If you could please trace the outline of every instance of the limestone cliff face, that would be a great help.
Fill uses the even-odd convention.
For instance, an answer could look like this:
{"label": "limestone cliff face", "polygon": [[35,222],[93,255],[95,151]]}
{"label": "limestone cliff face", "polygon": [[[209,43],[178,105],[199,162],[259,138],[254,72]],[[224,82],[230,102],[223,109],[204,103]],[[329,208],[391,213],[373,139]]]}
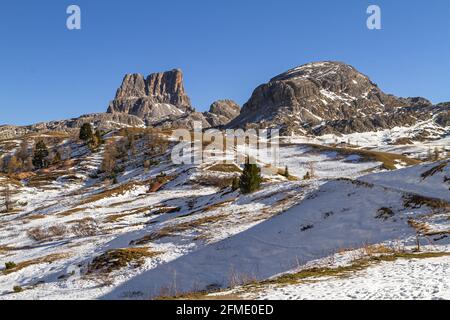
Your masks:
{"label": "limestone cliff face", "polygon": [[239,116],[241,107],[235,102],[226,98],[225,100],[219,100],[214,102],[210,107],[210,111],[203,114],[212,127],[216,127],[223,126],[227,124],[232,120]]}
{"label": "limestone cliff face", "polygon": [[279,127],[286,133],[297,132],[320,134],[335,132],[342,133],[362,132],[411,125],[420,120],[425,120],[442,111],[443,107],[434,106],[427,100],[423,98],[400,98],[384,93],[366,76],[359,72],[353,67],[344,63],[327,61],[307,64],[290,70],[273,78],[267,83],[256,88],[250,99],[243,107],[239,116],[226,126],[233,128],[254,126],[263,127]]}
{"label": "limestone cliff face", "polygon": [[179,116],[193,111],[189,97],[186,95],[183,82],[183,75],[181,70],[175,69],[167,72],[150,74],[145,80],[142,74],[130,74],[125,76],[120,87],[117,91],[115,98],[109,106],[107,113],[124,113],[136,116],[142,119],[149,124],[161,121],[165,118],[172,116]]}

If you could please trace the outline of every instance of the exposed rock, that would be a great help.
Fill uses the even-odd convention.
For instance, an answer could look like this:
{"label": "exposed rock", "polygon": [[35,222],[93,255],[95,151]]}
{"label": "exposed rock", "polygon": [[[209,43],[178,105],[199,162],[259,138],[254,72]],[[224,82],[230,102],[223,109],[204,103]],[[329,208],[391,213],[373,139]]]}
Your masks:
{"label": "exposed rock", "polygon": [[216,127],[221,126],[228,124],[231,120],[235,119],[240,113],[240,106],[232,100],[218,100],[211,105],[209,112],[205,112],[204,115],[207,120],[212,127]]}
{"label": "exposed rock", "polygon": [[150,74],[145,80],[142,74],[130,74],[125,76],[122,83],[116,94],[115,99],[109,104],[108,113],[123,113],[136,116],[144,120],[147,124],[151,125],[171,116],[178,116],[194,111],[189,98],[185,93],[183,81],[183,75],[181,70],[176,69],[167,72]]}
{"label": "exposed rock", "polygon": [[419,120],[427,120],[433,115],[443,111],[444,107],[434,107],[431,102],[423,98],[399,98],[384,93],[367,77],[351,66],[337,62],[320,62],[303,65],[288,71],[276,77],[255,89],[250,99],[243,107],[240,115],[226,126],[231,128],[242,127],[275,127],[280,128],[283,134],[300,133],[324,134],[329,133],[347,133],[373,131],[400,126],[407,126],[415,124]]}

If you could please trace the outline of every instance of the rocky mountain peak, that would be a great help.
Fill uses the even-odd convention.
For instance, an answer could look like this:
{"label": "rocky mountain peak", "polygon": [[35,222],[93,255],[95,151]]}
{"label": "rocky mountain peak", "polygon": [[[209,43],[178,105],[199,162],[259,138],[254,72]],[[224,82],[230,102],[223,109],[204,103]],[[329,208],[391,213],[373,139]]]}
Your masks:
{"label": "rocky mountain peak", "polygon": [[424,98],[398,98],[392,95],[387,95],[365,75],[361,73],[351,66],[340,62],[325,61],[305,64],[287,71],[273,78],[267,83],[256,88],[250,99],[243,107],[240,115],[230,123],[228,127],[262,126],[267,127],[278,127],[285,130],[285,133],[296,132],[320,134],[332,132],[338,132],[345,133],[369,131],[401,125],[409,125],[415,122],[422,111],[417,109],[404,109],[408,107],[418,107],[431,108],[432,104]]}
{"label": "rocky mountain peak", "polygon": [[117,91],[115,98],[110,104],[108,109],[108,113],[125,113],[133,115],[145,120],[149,124],[160,121],[167,117],[181,115],[185,113],[194,111],[189,98],[185,92],[183,81],[183,73],[178,68],[170,71],[150,74],[147,78],[140,74],[129,74],[125,76],[120,87]]}

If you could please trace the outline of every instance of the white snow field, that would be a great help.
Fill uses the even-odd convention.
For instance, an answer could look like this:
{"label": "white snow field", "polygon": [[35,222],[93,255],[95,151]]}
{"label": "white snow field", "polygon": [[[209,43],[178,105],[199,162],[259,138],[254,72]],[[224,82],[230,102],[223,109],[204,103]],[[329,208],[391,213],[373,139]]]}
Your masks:
{"label": "white snow field", "polygon": [[402,259],[392,262],[385,262],[369,267],[365,270],[356,272],[348,277],[328,277],[308,280],[300,284],[282,286],[278,285],[267,286],[250,295],[244,294],[244,298],[267,300],[365,300],[427,300],[450,299],[450,256],[422,259]]}
{"label": "white snow field", "polygon": [[[343,248],[358,248],[366,244],[375,244],[385,242],[401,242],[404,246],[415,244],[416,232],[409,223],[414,220],[434,223],[440,218],[448,219],[449,213],[448,206],[441,210],[419,206],[408,206],[407,199],[412,195],[401,191],[358,181],[344,179],[329,182],[323,185],[300,204],[273,218],[237,235],[206,247],[142,274],[120,286],[104,297],[110,299],[131,297],[156,297],[165,289],[172,287],[178,293],[228,287],[237,279],[251,279],[262,280],[290,270],[301,264],[331,255]],[[442,238],[430,231],[430,236],[436,244],[448,242],[448,237]],[[436,174],[444,184],[443,178],[450,170],[447,166],[443,171]],[[384,208],[388,208],[392,211],[387,216]],[[416,167],[416,171],[426,169],[422,167]]]}

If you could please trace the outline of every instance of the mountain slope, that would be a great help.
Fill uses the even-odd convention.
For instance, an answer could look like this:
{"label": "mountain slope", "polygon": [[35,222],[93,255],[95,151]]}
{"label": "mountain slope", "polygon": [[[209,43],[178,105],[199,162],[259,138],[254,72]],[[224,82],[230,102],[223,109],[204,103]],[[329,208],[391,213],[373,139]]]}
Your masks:
{"label": "mountain slope", "polygon": [[[145,298],[157,296],[165,289],[175,285],[178,294],[188,292],[229,287],[233,281],[245,283],[250,279],[262,280],[290,270],[311,261],[329,256],[344,248],[359,248],[365,245],[386,242],[399,242],[403,245],[414,245],[416,240],[416,225],[426,226],[428,239],[423,239],[425,243],[448,244],[450,239],[446,235],[450,230],[448,219],[450,202],[429,199],[427,203],[416,203],[416,195],[393,189],[356,180],[341,179],[326,183],[310,195],[300,204],[273,218],[237,235],[204,248],[142,274],[118,287],[104,298],[128,298],[132,292],[135,298]],[[411,174],[423,174],[434,168],[437,164],[414,167],[396,172],[407,180]],[[446,185],[444,177],[450,175],[450,166],[444,166],[441,172],[436,172],[436,177],[440,179],[440,185]],[[429,191],[429,184],[418,182],[426,195]]]}
{"label": "mountain slope", "polygon": [[[305,133],[322,134],[334,132],[345,133],[373,131],[379,129],[414,125],[417,121],[428,119],[432,116],[442,113],[441,117],[447,119],[448,105],[433,106],[428,100],[421,98],[411,98],[405,99],[385,94],[367,77],[351,66],[343,63],[327,61],[307,64],[290,70],[272,79],[267,83],[256,88],[248,102],[244,105],[240,115],[230,123],[227,127],[280,127],[285,134],[296,133]],[[447,122],[441,120],[435,122],[440,123]]]}

